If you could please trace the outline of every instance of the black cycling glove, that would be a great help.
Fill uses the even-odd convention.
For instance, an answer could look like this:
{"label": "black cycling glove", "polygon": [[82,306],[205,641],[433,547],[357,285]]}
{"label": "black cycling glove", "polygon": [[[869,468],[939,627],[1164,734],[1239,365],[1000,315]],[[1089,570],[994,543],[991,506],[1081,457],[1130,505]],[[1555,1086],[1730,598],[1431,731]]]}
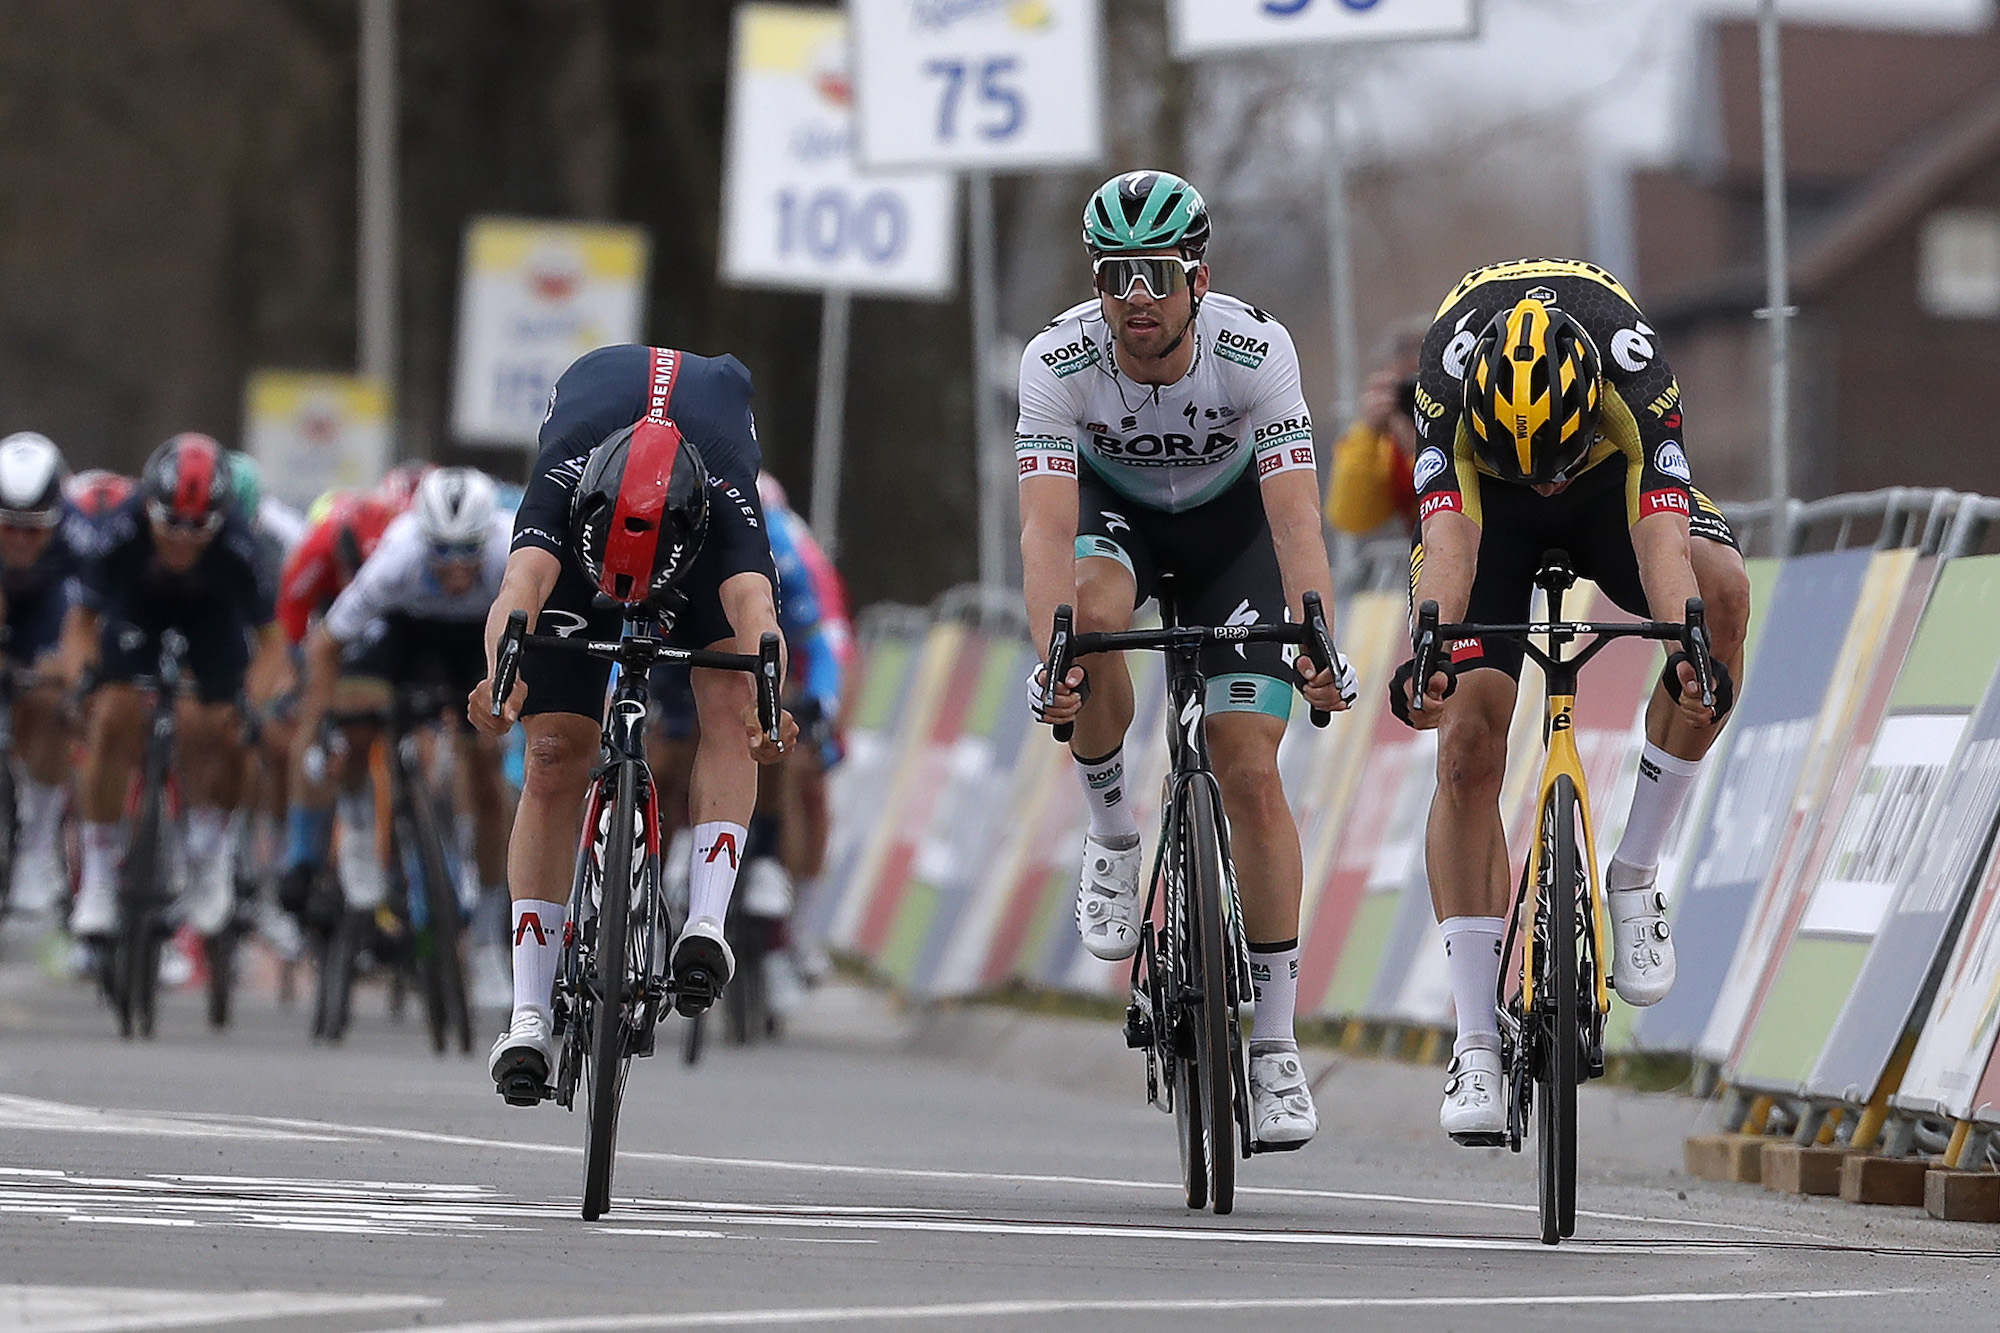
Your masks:
{"label": "black cycling glove", "polygon": [[[1717,724],[1727,717],[1734,705],[1734,688],[1733,679],[1726,663],[1719,659],[1711,657],[1712,686],[1715,699],[1714,717]],[[1682,694],[1678,666],[1683,662],[1692,664],[1693,658],[1684,650],[1676,650],[1667,658],[1661,677],[1661,684],[1678,705]]]}
{"label": "black cycling glove", "polygon": [[[1406,725],[1414,726],[1410,702],[1411,686],[1414,676],[1416,663],[1413,657],[1398,667],[1389,684],[1390,706],[1395,717]],[[1432,675],[1445,674],[1447,683],[1442,697],[1449,698],[1455,692],[1457,671],[1455,665],[1448,656],[1440,656],[1432,665]]]}

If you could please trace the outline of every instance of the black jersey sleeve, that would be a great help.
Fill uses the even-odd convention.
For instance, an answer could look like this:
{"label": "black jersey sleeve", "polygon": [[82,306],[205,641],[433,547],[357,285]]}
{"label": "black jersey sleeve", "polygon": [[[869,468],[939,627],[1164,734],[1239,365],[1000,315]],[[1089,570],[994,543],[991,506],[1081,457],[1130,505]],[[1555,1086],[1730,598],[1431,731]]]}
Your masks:
{"label": "black jersey sleeve", "polygon": [[567,555],[570,541],[573,498],[587,459],[585,454],[570,455],[566,446],[559,443],[544,448],[538,456],[515,517],[511,549],[536,548],[546,550],[560,558]]}
{"label": "black jersey sleeve", "polygon": [[1654,331],[1635,306],[1623,293],[1617,303],[1606,303],[1614,317],[1586,330],[1597,343],[1607,387],[1600,416],[1601,435],[1627,455],[1627,523],[1655,513],[1674,513],[1691,519],[1694,513],[1692,472],[1684,444],[1680,388]]}
{"label": "black jersey sleeve", "polygon": [[1441,311],[1424,338],[1420,352],[1412,415],[1419,442],[1412,475],[1420,521],[1440,511],[1462,512],[1478,520],[1477,490],[1470,451],[1460,436],[1464,394],[1463,381],[1472,348],[1488,316],[1482,316],[1477,300],[1470,295]]}

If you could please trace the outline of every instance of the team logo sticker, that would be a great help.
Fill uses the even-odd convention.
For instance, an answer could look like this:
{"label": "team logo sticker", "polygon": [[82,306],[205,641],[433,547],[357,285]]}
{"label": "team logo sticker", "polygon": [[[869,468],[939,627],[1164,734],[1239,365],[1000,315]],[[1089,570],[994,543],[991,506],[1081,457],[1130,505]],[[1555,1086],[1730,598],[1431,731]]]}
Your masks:
{"label": "team logo sticker", "polygon": [[1684,482],[1691,482],[1691,468],[1683,450],[1677,441],[1669,440],[1662,443],[1656,454],[1656,467],[1661,472]]}
{"label": "team logo sticker", "polygon": [[1641,321],[1633,328],[1618,330],[1611,339],[1610,347],[1614,361],[1627,372],[1636,374],[1646,369],[1654,357],[1655,351],[1652,341],[1655,332]]}
{"label": "team logo sticker", "polygon": [[1417,457],[1413,471],[1413,488],[1420,492],[1449,465],[1443,450],[1436,446],[1431,446],[1423,450]]}

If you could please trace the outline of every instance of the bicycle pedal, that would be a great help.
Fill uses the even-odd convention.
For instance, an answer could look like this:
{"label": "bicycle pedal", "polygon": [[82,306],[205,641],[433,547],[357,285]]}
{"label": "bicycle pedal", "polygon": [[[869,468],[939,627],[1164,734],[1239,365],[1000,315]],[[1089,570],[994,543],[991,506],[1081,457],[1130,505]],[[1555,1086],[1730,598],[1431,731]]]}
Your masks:
{"label": "bicycle pedal", "polygon": [[1473,1147],[1507,1147],[1509,1142],[1509,1136],[1505,1131],[1499,1132],[1474,1132],[1452,1133],[1448,1135],[1458,1146]]}
{"label": "bicycle pedal", "polygon": [[1266,1142],[1252,1139],[1250,1151],[1254,1155],[1296,1151],[1306,1146],[1310,1140],[1302,1140],[1287,1142]]}
{"label": "bicycle pedal", "polygon": [[719,997],[721,988],[716,982],[712,973],[703,968],[692,968],[677,978],[674,1000],[675,1011],[684,1017],[692,1018],[706,1012]]}
{"label": "bicycle pedal", "polygon": [[1153,1027],[1149,1016],[1138,1004],[1132,1004],[1127,1010],[1123,1032],[1126,1045],[1129,1049],[1146,1049],[1154,1044]]}
{"label": "bicycle pedal", "polygon": [[505,1102],[512,1106],[529,1107],[552,1098],[554,1094],[542,1078],[525,1070],[504,1074],[497,1084],[497,1089]]}

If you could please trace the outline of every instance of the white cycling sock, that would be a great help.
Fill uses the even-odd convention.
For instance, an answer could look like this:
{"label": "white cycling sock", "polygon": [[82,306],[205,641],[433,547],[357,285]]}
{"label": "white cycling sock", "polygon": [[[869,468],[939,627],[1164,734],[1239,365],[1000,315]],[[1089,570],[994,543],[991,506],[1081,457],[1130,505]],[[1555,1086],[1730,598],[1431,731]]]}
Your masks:
{"label": "white cycling sock", "polygon": [[725,921],[748,831],[744,825],[723,821],[711,821],[694,826],[689,866],[689,921],[709,916],[718,922]]}
{"label": "white cycling sock", "polygon": [[553,980],[560,956],[567,915],[567,904],[538,900],[519,900],[512,903],[513,934],[512,961],[514,1011],[539,1010],[545,1017],[551,1011]]}
{"label": "white cycling sock", "polygon": [[1126,849],[1139,844],[1139,829],[1124,791],[1124,770],[1121,746],[1106,756],[1095,760],[1075,759],[1089,809],[1089,835],[1097,841],[1115,849]]}
{"label": "white cycling sock", "polygon": [[85,885],[100,884],[115,884],[123,848],[122,828],[118,821],[104,823],[86,822],[82,823],[82,877]]}
{"label": "white cycling sock", "polygon": [[1663,846],[1681,812],[1700,767],[1700,761],[1677,758],[1649,741],[1643,747],[1628,820],[1613,859],[1646,871],[1657,866]]}
{"label": "white cycling sock", "polygon": [[54,852],[64,788],[46,784],[24,777],[18,785],[21,835],[21,848]]}
{"label": "white cycling sock", "polygon": [[1252,1046],[1268,1042],[1295,1042],[1295,1014],[1298,984],[1299,943],[1295,937],[1281,942],[1248,944],[1248,951],[1254,1003],[1251,1038]]}
{"label": "white cycling sock", "polygon": [[1496,1050],[1500,1045],[1495,1000],[1501,965],[1505,923],[1502,917],[1459,916],[1447,918],[1440,923],[1457,1018],[1458,1035],[1453,1047],[1455,1055],[1478,1045]]}

